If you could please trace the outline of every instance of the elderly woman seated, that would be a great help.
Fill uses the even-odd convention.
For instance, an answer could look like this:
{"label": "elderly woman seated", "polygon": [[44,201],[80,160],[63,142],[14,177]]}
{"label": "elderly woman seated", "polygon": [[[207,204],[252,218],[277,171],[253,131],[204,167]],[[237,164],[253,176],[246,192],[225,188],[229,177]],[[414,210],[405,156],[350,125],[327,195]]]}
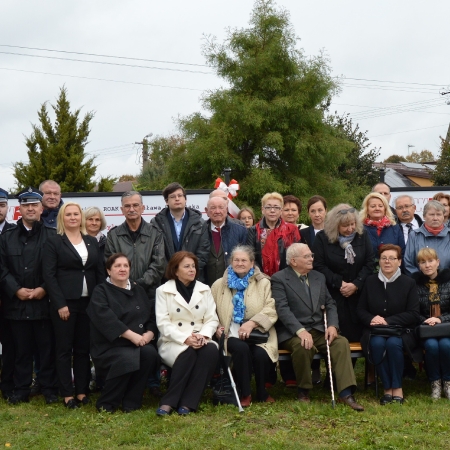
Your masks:
{"label": "elderly woman seated", "polygon": [[[230,264],[223,277],[215,282],[212,287],[212,293],[217,306],[217,312],[220,323],[215,334],[219,339],[223,332],[227,336],[226,347],[227,351],[232,355],[233,364],[237,387],[240,392],[240,399],[242,407],[248,407],[251,403],[251,377],[254,370],[256,380],[257,398],[258,402],[275,402],[265,389],[265,380],[273,363],[278,360],[278,350],[276,333],[274,325],[277,320],[277,314],[275,308],[275,302],[272,296],[269,277],[263,274],[255,265],[255,256],[252,248],[248,246],[236,246],[231,253]],[[253,330],[270,333],[266,343],[256,344],[249,342]]]}
{"label": "elderly woman seated", "polygon": [[154,338],[157,332],[154,308],[154,304],[150,302],[144,289],[129,280],[130,268],[130,262],[125,254],[117,253],[110,256],[105,264],[109,277],[105,283],[97,286],[94,290],[87,309],[87,313],[91,321],[91,355],[95,365],[96,371],[106,377],[106,381],[96,406],[100,410],[112,412],[121,405],[124,412],[130,412],[141,407],[144,390],[149,374],[154,372],[159,364],[159,358],[155,346],[149,344]]}
{"label": "elderly woman seated", "polygon": [[211,378],[218,360],[218,346],[210,340],[217,328],[218,322],[215,303],[208,286],[195,279],[199,273],[198,258],[191,252],[181,251],[174,254],[168,264],[165,276],[168,281],[156,290],[156,311],[157,325],[160,332],[158,343],[159,352],[164,364],[172,368],[172,372],[169,387],[165,395],[161,398],[160,406],[155,413],[161,417],[169,414],[176,408],[179,415],[185,415],[197,410],[200,399],[208,382]]}
{"label": "elderly woman seated", "polygon": [[[417,256],[420,272],[414,274],[418,289],[420,312],[420,320],[423,325],[434,326],[441,323],[450,322],[450,269],[440,269],[440,261],[435,250],[431,248],[424,248],[419,251]],[[441,398],[443,389],[446,398],[450,400],[450,336],[436,333],[436,337],[431,337],[422,340],[422,345],[425,350],[425,360],[428,377],[431,383],[431,398],[436,399]]]}
{"label": "elderly woman seated", "polygon": [[393,244],[387,244],[380,247],[379,252],[380,269],[378,274],[373,274],[367,278],[357,308],[357,314],[364,327],[361,343],[364,351],[376,367],[381,378],[384,389],[384,394],[380,401],[381,406],[392,402],[403,403],[402,379],[404,364],[404,351],[408,352],[413,360],[419,363],[422,359],[421,350],[417,344],[413,331],[419,320],[419,301],[415,281],[401,273],[401,248]]}

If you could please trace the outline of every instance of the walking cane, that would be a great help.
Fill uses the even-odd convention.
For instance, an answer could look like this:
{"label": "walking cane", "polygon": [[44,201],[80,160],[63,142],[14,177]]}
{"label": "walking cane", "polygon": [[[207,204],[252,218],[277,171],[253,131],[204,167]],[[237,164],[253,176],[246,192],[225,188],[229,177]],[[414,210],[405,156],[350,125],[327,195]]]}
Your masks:
{"label": "walking cane", "polygon": [[[329,371],[330,384],[331,388],[332,402],[332,408],[335,409],[335,401],[334,390],[332,374],[332,368],[331,364],[330,351],[328,339],[326,339],[327,354],[327,358]],[[328,327],[327,324],[327,318],[325,305],[322,305],[321,308],[323,310],[324,318],[325,329],[326,331]]]}
{"label": "walking cane", "polygon": [[[234,379],[232,375],[231,370],[229,366],[227,366],[228,370],[229,377],[230,379],[230,383],[232,387],[237,401],[239,412],[244,412],[244,408],[241,405],[238,393],[236,387],[236,383],[235,385]],[[223,353],[225,357],[227,356],[224,349],[223,348]]]}

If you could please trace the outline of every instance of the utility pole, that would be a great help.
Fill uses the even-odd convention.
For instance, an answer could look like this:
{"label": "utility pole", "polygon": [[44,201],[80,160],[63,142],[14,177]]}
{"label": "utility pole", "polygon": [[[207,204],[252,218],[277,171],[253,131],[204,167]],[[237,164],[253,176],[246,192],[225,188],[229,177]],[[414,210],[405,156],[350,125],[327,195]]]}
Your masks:
{"label": "utility pole", "polygon": [[413,145],[408,144],[407,148],[408,146],[408,157],[409,155],[409,149],[412,147],[416,147]]}
{"label": "utility pole", "polygon": [[147,165],[149,161],[149,145],[148,138],[152,137],[154,133],[148,133],[142,140],[142,142],[135,142],[135,144],[142,145],[142,162],[143,160],[142,167],[143,172],[144,170]]}

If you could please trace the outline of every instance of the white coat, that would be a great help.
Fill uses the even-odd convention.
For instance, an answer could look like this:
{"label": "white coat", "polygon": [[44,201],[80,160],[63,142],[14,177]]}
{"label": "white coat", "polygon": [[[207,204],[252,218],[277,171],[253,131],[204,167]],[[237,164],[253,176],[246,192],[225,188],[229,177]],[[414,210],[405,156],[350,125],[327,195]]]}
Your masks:
{"label": "white coat", "polygon": [[186,350],[188,347],[184,342],[194,331],[210,339],[216,331],[219,323],[216,311],[216,305],[208,286],[196,280],[196,282],[190,302],[188,304],[177,290],[175,280],[170,280],[156,290],[156,301],[155,305],[157,326],[159,330],[160,334],[157,345],[163,363],[172,368],[179,354]]}

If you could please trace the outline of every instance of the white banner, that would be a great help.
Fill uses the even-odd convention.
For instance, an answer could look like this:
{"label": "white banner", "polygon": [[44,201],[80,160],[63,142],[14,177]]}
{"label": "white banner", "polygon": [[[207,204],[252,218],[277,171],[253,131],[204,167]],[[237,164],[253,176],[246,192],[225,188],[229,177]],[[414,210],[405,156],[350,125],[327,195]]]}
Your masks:
{"label": "white banner", "polygon": [[409,195],[414,198],[414,202],[416,206],[416,214],[423,218],[423,207],[428,201],[432,200],[434,195],[440,192],[450,194],[450,191],[445,190],[441,189],[431,190],[408,190],[406,189],[401,191],[397,189],[395,192],[391,191],[391,200],[390,204],[394,207],[394,202],[396,198],[405,195]]}

